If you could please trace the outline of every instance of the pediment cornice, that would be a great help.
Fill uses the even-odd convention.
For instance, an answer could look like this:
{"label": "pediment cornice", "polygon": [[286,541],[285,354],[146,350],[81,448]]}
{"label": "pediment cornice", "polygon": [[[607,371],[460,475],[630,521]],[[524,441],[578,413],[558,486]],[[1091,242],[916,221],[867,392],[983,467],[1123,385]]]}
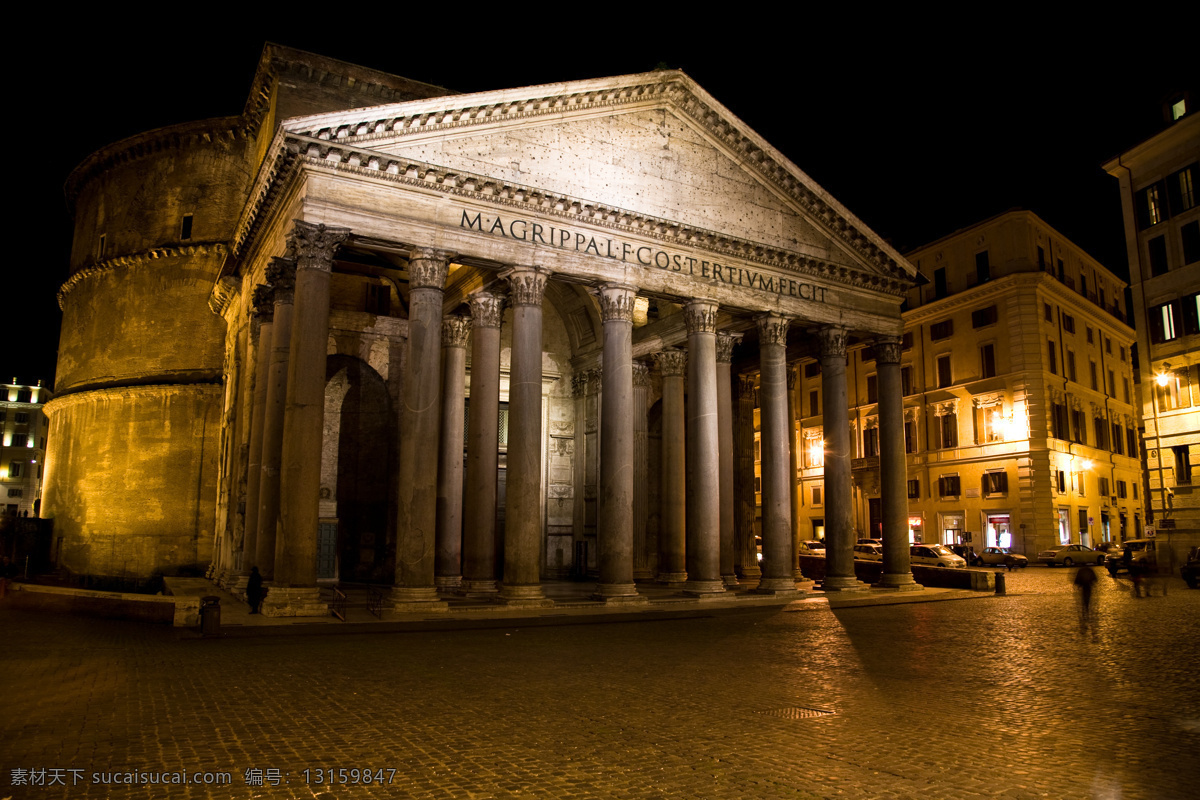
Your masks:
{"label": "pediment cornice", "polygon": [[[534,206],[541,213],[560,214],[595,223],[851,285],[898,295],[912,282],[916,270],[793,164],[680,71],[663,71],[622,77],[444,97],[289,119],[276,137],[277,159],[264,169],[235,246],[245,241],[259,210],[272,193],[271,181],[288,171],[288,162],[359,172],[385,180],[411,182],[505,205]],[[380,152],[383,147],[409,137],[461,133],[470,128],[621,110],[651,106],[664,107],[688,120],[763,183],[804,213],[807,219],[859,263],[857,267],[833,263],[669,220],[521,185]]]}

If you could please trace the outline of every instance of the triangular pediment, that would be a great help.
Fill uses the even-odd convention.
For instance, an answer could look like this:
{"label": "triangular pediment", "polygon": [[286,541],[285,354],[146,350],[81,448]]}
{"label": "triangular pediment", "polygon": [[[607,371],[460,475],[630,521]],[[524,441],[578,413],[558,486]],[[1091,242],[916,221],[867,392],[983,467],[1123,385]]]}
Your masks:
{"label": "triangular pediment", "polygon": [[688,231],[690,240],[719,238],[784,254],[788,260],[820,263],[823,269],[848,269],[861,276],[905,283],[916,273],[912,266],[797,167],[679,71],[662,72],[429,99],[292,119],[282,126],[301,153],[323,160],[378,165],[423,174],[434,172],[459,184],[490,185],[493,192],[535,193],[593,215],[650,220],[650,225]]}

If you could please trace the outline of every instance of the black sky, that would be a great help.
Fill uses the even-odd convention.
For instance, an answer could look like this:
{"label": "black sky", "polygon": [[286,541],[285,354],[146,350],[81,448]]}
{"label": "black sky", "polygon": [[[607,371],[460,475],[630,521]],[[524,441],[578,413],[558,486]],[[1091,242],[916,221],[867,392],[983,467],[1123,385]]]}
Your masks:
{"label": "black sky", "polygon": [[240,112],[263,44],[269,40],[461,91],[476,91],[646,71],[664,65],[682,69],[901,252],[1013,207],[1027,207],[1123,277],[1127,272],[1117,186],[1099,164],[1162,128],[1160,100],[1198,76],[1190,54],[1143,53],[1071,30],[1018,25],[914,34],[911,19],[882,20],[868,31],[857,17],[818,19],[796,10],[790,20],[748,16],[654,23],[596,16],[570,20],[529,7],[503,9],[496,19],[472,20],[465,7],[447,7],[448,19],[325,6],[318,13],[276,9],[272,19],[229,27],[186,20],[80,20],[57,33],[47,81],[22,81],[11,96],[24,117],[9,119],[28,146],[9,149],[15,176],[29,200],[9,215],[26,223],[10,230],[18,250],[4,268],[10,335],[0,370],[24,380],[53,377],[60,320],[55,294],[66,275],[72,226],[61,189],[70,171],[92,151],[149,128]]}

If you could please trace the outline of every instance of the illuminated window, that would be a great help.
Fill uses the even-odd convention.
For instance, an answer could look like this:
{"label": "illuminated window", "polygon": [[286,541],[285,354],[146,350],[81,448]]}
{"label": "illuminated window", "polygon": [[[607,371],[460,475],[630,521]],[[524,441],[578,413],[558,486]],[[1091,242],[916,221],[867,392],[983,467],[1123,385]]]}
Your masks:
{"label": "illuminated window", "polygon": [[1146,218],[1150,226],[1157,224],[1163,220],[1163,209],[1158,186],[1152,186],[1145,190],[1144,197]]}
{"label": "illuminated window", "polygon": [[1174,340],[1180,336],[1177,320],[1176,303],[1167,303],[1151,308],[1150,313],[1150,330],[1152,342],[1159,343]]}
{"label": "illuminated window", "polygon": [[1171,109],[1172,122],[1177,121],[1187,114],[1186,99],[1182,98],[1172,104]]}
{"label": "illuminated window", "polygon": [[1188,210],[1196,205],[1196,199],[1194,183],[1194,176],[1195,166],[1193,165],[1178,172],[1175,176],[1178,195],[1176,206],[1178,211]]}

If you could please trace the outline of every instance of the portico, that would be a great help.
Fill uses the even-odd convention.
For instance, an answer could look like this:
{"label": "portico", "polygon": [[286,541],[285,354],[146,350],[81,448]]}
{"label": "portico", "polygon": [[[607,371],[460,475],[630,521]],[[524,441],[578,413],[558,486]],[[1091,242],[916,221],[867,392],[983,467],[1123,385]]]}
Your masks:
{"label": "portico", "polygon": [[[851,568],[850,463],[845,347],[893,340],[901,332],[900,300],[915,271],[883,241],[681,72],[667,72],[409,102],[286,120],[278,131],[243,216],[235,249],[214,289],[215,304],[231,329],[247,326],[259,307],[258,337],[228,338],[256,373],[253,398],[236,404],[249,455],[226,474],[250,473],[254,533],[221,571],[260,569],[273,582],[263,610],[278,615],[313,613],[320,580],[360,580],[389,584],[392,609],[437,612],[453,592],[513,606],[550,606],[540,584],[546,577],[592,576],[603,603],[642,603],[638,581],[657,580],[704,599],[743,583],[785,598],[812,587],[796,570],[796,433],[787,364],[804,355],[820,357],[826,399],[825,484],[829,507],[844,495],[846,514],[828,516],[826,590],[861,591]],[[906,536],[896,495],[884,528],[887,585],[903,586],[908,569],[892,539]],[[904,442],[900,405],[899,380],[881,380],[881,440]],[[753,408],[761,419],[761,523],[746,503],[754,499]],[[884,479],[883,494],[905,492],[902,457]],[[348,457],[365,446],[381,453],[373,463]],[[382,480],[384,488],[366,499],[356,487]],[[343,387],[336,407],[327,400],[338,375]]]}

